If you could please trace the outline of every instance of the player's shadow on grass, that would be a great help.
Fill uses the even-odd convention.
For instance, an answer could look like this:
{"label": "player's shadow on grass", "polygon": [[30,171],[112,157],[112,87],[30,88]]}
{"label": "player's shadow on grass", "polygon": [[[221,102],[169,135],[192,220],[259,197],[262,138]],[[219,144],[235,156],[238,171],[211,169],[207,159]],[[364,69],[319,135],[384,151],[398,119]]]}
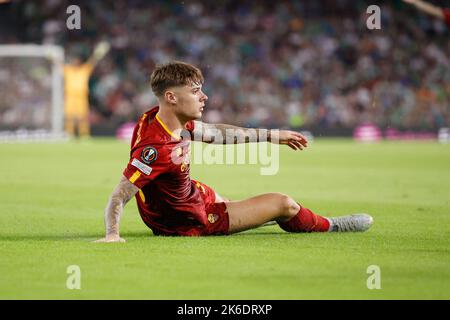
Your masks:
{"label": "player's shadow on grass", "polygon": [[[51,234],[20,234],[0,235],[0,241],[22,241],[26,240],[39,241],[76,241],[91,242],[99,239],[105,236],[100,232],[96,233],[69,233],[57,234],[59,233]],[[128,239],[136,238],[155,237],[149,229],[149,232],[125,232],[121,233],[121,237]]]}
{"label": "player's shadow on grass", "polygon": [[[0,235],[0,241],[25,241],[29,240],[36,241],[76,241],[91,242],[101,238],[103,235],[100,233],[82,233],[66,234],[68,233],[60,234],[22,234]],[[239,237],[251,237],[281,235],[290,235],[282,231],[275,231],[251,230],[226,236],[191,237],[163,236],[156,236],[150,231],[126,232],[121,233],[121,237],[127,240],[135,239],[154,238],[183,238],[187,239],[204,238],[213,238],[218,237],[222,238]]]}
{"label": "player's shadow on grass", "polygon": [[272,235],[289,234],[281,230],[280,231],[274,230],[267,231],[259,230],[249,230],[247,231],[241,232],[226,236],[220,235],[213,235],[205,237],[206,236],[198,237],[191,237],[169,236],[158,236],[154,235],[151,231],[149,232],[135,232],[121,233],[121,237],[126,238],[126,237],[131,238],[143,238],[147,237],[168,238],[203,238],[220,237],[224,237],[247,236],[255,236],[268,235]]}
{"label": "player's shadow on grass", "polygon": [[21,241],[25,240],[42,241],[62,241],[69,240],[67,241],[78,240],[87,240],[91,239],[93,240],[98,239],[102,236],[99,234],[95,234],[92,233],[88,234],[46,234],[48,235],[41,234],[35,235],[37,234],[26,235],[28,234],[6,235],[0,235],[0,241]]}
{"label": "player's shadow on grass", "polygon": [[284,234],[288,235],[289,234],[281,230],[279,232],[275,231],[264,231],[250,230],[243,232],[234,234],[226,236],[220,235],[216,235],[197,237],[191,237],[169,236],[158,236],[154,235],[151,231],[149,232],[130,232],[121,234],[121,238],[122,237],[126,239],[137,238],[155,237],[156,238],[182,238],[189,239],[210,238],[216,238],[214,237],[222,238],[237,237],[235,236],[244,237],[242,236],[249,237],[257,236],[272,235],[276,235],[278,236]]}

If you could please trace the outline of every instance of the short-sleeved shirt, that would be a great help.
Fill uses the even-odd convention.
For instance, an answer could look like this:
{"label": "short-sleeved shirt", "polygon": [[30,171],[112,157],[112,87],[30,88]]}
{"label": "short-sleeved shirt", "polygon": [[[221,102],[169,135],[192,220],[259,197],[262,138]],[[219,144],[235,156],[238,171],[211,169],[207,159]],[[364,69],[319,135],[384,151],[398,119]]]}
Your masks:
{"label": "short-sleeved shirt", "polygon": [[186,137],[194,130],[194,121],[187,122],[185,134],[177,135],[171,132],[157,115],[159,107],[155,107],[142,115],[134,130],[131,145],[130,160],[123,173],[126,178],[140,189],[136,196],[139,212],[144,222],[152,229],[155,234],[175,234],[179,235],[188,234],[193,229],[199,230],[208,225],[208,216],[206,212],[205,203],[195,182],[190,179],[190,139],[183,139],[179,136]]}
{"label": "short-sleeved shirt", "polygon": [[89,105],[88,103],[89,89],[88,85],[90,76],[93,69],[93,64],[86,63],[79,66],[69,65],[64,65],[65,97],[65,109],[66,115],[70,115],[87,114]]}

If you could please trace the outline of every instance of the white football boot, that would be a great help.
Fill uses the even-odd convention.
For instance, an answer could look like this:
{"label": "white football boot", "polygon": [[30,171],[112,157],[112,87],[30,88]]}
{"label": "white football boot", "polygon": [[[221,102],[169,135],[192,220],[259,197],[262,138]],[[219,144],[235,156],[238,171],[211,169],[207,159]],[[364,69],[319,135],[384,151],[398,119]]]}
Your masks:
{"label": "white football boot", "polygon": [[369,229],[373,223],[373,218],[367,214],[362,213],[360,214],[353,214],[339,217],[327,218],[329,220],[330,224],[329,232],[361,232],[365,231]]}

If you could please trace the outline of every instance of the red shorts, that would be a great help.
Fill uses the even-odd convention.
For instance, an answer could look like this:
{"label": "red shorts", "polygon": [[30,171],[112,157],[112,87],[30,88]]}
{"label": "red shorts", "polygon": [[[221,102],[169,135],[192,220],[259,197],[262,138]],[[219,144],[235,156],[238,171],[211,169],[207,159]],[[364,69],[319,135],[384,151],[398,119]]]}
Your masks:
{"label": "red shorts", "polygon": [[138,197],[136,197],[140,214],[145,224],[152,230],[155,235],[176,236],[196,236],[219,235],[229,235],[229,218],[225,202],[215,203],[216,198],[214,190],[208,186],[192,179],[191,182],[199,191],[204,203],[204,211],[206,216],[201,219],[206,222],[206,224],[198,225],[172,224],[169,226],[163,222],[159,223],[152,219],[149,214],[144,211],[142,200]]}
{"label": "red shorts", "polygon": [[194,235],[202,236],[211,235],[229,235],[229,218],[227,210],[226,203],[223,202],[215,203],[216,198],[214,190],[208,186],[198,181],[192,180],[196,185],[200,192],[205,204],[205,210],[207,215],[208,223],[206,228],[198,229],[197,228],[198,234],[191,234]]}

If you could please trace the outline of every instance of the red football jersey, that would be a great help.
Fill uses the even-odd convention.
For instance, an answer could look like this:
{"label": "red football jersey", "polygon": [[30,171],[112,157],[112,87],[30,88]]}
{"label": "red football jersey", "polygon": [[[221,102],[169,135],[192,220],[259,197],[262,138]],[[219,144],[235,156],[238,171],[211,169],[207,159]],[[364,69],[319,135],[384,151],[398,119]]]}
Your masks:
{"label": "red football jersey", "polygon": [[[140,214],[145,223],[152,229],[155,234],[169,234],[174,233],[174,227],[178,233],[183,233],[183,228],[187,231],[191,229],[205,226],[208,222],[205,210],[205,204],[195,183],[190,178],[190,166],[189,162],[190,152],[190,139],[183,139],[171,132],[159,118],[157,114],[159,107],[155,107],[143,114],[134,130],[131,145],[130,160],[123,173],[126,178],[140,189],[136,196],[137,203]],[[189,121],[185,127],[190,133],[194,128],[194,121]]]}

